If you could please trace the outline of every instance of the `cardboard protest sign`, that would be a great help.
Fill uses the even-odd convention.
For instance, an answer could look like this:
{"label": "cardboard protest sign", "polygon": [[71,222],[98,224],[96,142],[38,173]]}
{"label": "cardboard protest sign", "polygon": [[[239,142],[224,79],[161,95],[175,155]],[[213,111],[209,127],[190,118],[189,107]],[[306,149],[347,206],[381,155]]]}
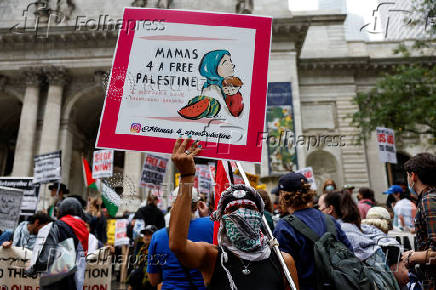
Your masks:
{"label": "cardboard protest sign", "polygon": [[[248,15],[155,9],[125,8],[123,19],[123,27],[119,33],[117,47],[114,54],[113,64],[96,144],[97,148],[113,148],[128,150],[171,153],[176,138],[190,136],[199,140],[203,148],[200,156],[211,158],[257,162],[261,162],[261,146],[256,141],[258,133],[263,131],[265,114],[268,63],[270,50],[272,18]],[[145,24],[144,19],[163,19],[155,29],[151,29]]]}
{"label": "cardboard protest sign", "polygon": [[312,191],[313,190],[317,190],[317,186],[315,181],[312,167],[306,167],[308,168],[303,168],[294,172],[299,173],[300,173],[305,176],[308,182],[311,186]]}
{"label": "cardboard protest sign", "polygon": [[12,230],[16,227],[18,223],[21,210],[21,203],[23,195],[23,191],[16,189],[4,187],[0,187],[0,229],[5,230],[7,229]]}
{"label": "cardboard protest sign", "polygon": [[196,174],[198,177],[198,186],[197,186],[199,193],[202,193],[209,194],[211,190],[212,186],[212,182],[210,174],[209,165],[204,165],[198,164],[200,165],[196,165]]}
{"label": "cardboard protest sign", "polygon": [[36,212],[39,192],[39,184],[33,184],[33,177],[0,177],[0,186],[12,188],[19,189],[23,191],[23,197],[21,201],[20,212],[20,216],[27,216],[32,215]]}
{"label": "cardboard protest sign", "polygon": [[[19,247],[12,247],[7,249],[0,248],[0,286],[2,290],[6,289],[10,290],[14,289],[19,290],[39,290],[40,273],[30,276],[25,275],[26,262],[30,260],[32,256],[32,252],[27,249]],[[83,289],[85,290],[100,289],[111,290],[112,270],[111,256],[108,251],[108,248],[101,248],[94,253],[87,256],[86,261],[87,263],[85,273],[84,285]]]}
{"label": "cardboard protest sign", "polygon": [[379,150],[379,160],[386,163],[387,162],[397,164],[396,150],[394,133],[393,129],[377,127],[376,129],[377,139]]}
{"label": "cardboard protest sign", "polygon": [[153,188],[162,184],[165,174],[168,161],[168,158],[150,154],[147,154],[144,161],[141,178],[140,182],[141,186],[145,186]]}
{"label": "cardboard protest sign", "polygon": [[93,157],[92,178],[96,179],[97,178],[111,177],[113,174],[113,165],[114,151],[112,150],[100,150],[98,151],[94,151]]}
{"label": "cardboard protest sign", "polygon": [[127,227],[129,223],[128,219],[117,219],[115,223],[115,235],[114,246],[116,247],[126,245],[130,244],[129,243],[129,238],[127,235]]}
{"label": "cardboard protest sign", "polygon": [[215,182],[216,167],[214,162],[210,162],[208,163],[209,171],[210,175],[213,182]]}
{"label": "cardboard protest sign", "polygon": [[33,183],[44,184],[49,183],[55,181],[61,180],[61,151],[57,151],[55,152],[38,155],[34,157],[34,176]]}

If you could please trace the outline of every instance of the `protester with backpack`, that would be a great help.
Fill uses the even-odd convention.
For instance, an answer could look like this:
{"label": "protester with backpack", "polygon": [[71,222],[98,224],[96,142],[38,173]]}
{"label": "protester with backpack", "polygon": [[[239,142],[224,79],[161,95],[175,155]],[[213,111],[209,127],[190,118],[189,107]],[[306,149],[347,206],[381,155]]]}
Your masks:
{"label": "protester with backpack", "polygon": [[[221,222],[217,235],[218,244],[195,242],[189,240],[190,222],[192,214],[191,207],[192,191],[196,169],[194,159],[200,150],[195,143],[189,147],[190,139],[183,140],[178,139],[173,150],[172,160],[180,172],[181,178],[179,193],[171,213],[169,233],[169,240],[170,248],[185,267],[200,271],[209,290],[276,290],[289,289],[289,283],[284,276],[282,266],[268,238],[265,234],[265,224],[262,219],[263,215],[264,204],[258,192],[251,187],[241,184],[231,186],[222,193],[216,209],[211,216],[213,220]],[[293,280],[298,287],[297,277],[292,257],[285,255],[284,260]]]}
{"label": "protester with backpack", "polygon": [[341,228],[346,235],[352,246],[355,254],[365,265],[365,273],[373,284],[379,289],[399,289],[398,284],[395,279],[386,262],[386,257],[381,247],[377,244],[384,241],[389,245],[397,245],[390,242],[392,239],[387,238],[385,234],[376,227],[369,225],[361,224],[359,210],[357,206],[349,195],[341,191],[333,191],[325,195],[324,199],[325,207],[331,209],[330,213],[339,223]]}
{"label": "protester with backpack", "polygon": [[83,208],[80,202],[75,198],[70,197],[63,200],[59,206],[59,211],[58,220],[50,223],[43,227],[39,232],[32,253],[32,257],[30,266],[25,275],[33,275],[40,272],[40,290],[83,290],[84,277],[86,268],[85,257],[88,251],[89,232],[83,219]]}
{"label": "protester with backpack", "polygon": [[363,267],[360,261],[353,255],[351,245],[337,222],[331,217],[309,206],[315,194],[304,176],[298,173],[289,173],[279,178],[279,187],[282,205],[288,210],[289,215],[279,221],[274,231],[274,235],[279,242],[281,251],[288,253],[295,259],[300,289],[370,289],[368,280],[363,273]]}

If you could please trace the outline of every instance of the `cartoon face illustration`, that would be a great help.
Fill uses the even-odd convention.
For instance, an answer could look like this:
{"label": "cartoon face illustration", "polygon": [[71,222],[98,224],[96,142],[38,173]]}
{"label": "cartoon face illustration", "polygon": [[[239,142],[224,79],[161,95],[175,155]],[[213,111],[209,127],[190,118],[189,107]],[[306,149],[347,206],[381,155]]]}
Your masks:
{"label": "cartoon face illustration", "polygon": [[225,50],[216,50],[208,52],[204,55],[200,63],[199,67],[199,71],[200,75],[207,79],[203,86],[205,89],[211,85],[221,86],[221,84],[224,78],[223,75],[230,76],[234,74],[234,66],[231,60],[231,56],[229,51]]}
{"label": "cartoon face illustration", "polygon": [[232,62],[230,55],[224,55],[220,61],[218,67],[217,66],[217,71],[218,75],[224,78],[229,77],[234,75],[234,69],[235,65]]}
{"label": "cartoon face illustration", "polygon": [[224,87],[223,85],[223,91],[225,95],[233,95],[237,93],[238,93],[238,92],[240,88],[241,87],[234,87],[230,86]]}

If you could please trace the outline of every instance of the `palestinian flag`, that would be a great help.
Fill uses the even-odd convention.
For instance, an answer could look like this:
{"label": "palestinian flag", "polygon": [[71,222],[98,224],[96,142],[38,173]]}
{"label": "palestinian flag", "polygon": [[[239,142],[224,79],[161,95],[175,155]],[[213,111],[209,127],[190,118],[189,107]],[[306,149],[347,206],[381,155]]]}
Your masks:
{"label": "palestinian flag", "polygon": [[[215,181],[215,205],[214,209],[216,210],[218,204],[221,197],[221,193],[228,188],[231,184],[231,180],[227,164],[220,160],[218,160],[216,168]],[[220,226],[220,222],[215,220],[214,225],[213,242],[216,246],[218,243],[218,238],[217,240],[218,231]]]}
{"label": "palestinian flag", "polygon": [[92,174],[88,161],[84,158],[82,156],[82,166],[83,172],[84,182],[87,188],[92,188],[97,190],[96,180],[92,178]]}
{"label": "palestinian flag", "polygon": [[103,202],[104,203],[108,213],[111,217],[115,217],[116,214],[121,203],[121,199],[119,195],[109,186],[104,182],[99,180],[97,180],[100,189]]}

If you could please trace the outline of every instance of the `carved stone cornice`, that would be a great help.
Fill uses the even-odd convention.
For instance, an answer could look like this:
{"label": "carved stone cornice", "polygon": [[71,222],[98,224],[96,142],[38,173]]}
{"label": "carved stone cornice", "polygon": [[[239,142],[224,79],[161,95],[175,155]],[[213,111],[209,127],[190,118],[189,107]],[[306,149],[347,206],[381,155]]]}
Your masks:
{"label": "carved stone cornice", "polygon": [[364,71],[372,71],[376,70],[383,71],[389,71],[399,65],[421,64],[427,66],[432,66],[436,64],[436,59],[430,56],[422,56],[424,57],[404,58],[391,58],[375,59],[368,57],[349,57],[327,58],[303,58],[298,60],[298,69],[301,71],[312,71],[316,70],[325,71],[350,70],[363,72]]}
{"label": "carved stone cornice", "polygon": [[80,27],[80,30],[73,26],[60,26],[50,27],[49,32],[44,31],[44,27],[37,33],[34,31],[13,31],[4,28],[0,29],[0,50],[7,50],[28,49],[29,45],[31,45],[33,49],[45,49],[49,46],[51,48],[65,48],[65,46],[81,48],[84,47],[114,47],[116,43],[118,32],[113,26],[101,26],[98,30],[94,30],[84,27]]}
{"label": "carved stone cornice", "polygon": [[26,86],[39,87],[42,81],[42,69],[39,67],[25,67],[21,69],[25,79]]}
{"label": "carved stone cornice", "polygon": [[47,78],[49,85],[64,86],[65,84],[68,80],[69,79],[65,68],[61,67],[50,66],[48,67],[44,67],[43,70],[44,73]]}

